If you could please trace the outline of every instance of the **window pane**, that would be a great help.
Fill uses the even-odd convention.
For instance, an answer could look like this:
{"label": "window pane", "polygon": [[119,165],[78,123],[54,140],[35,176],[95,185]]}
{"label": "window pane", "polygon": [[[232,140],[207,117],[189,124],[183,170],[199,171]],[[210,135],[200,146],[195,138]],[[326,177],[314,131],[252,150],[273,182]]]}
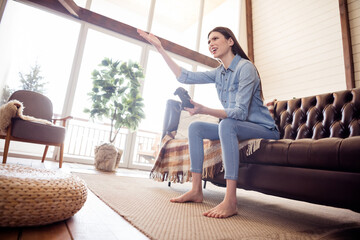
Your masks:
{"label": "window pane", "polygon": [[[149,130],[160,133],[162,131],[162,127],[166,103],[168,99],[174,99],[180,101],[179,97],[174,95],[175,90],[179,87],[182,87],[188,90],[190,85],[186,85],[179,83],[173,73],[166,64],[159,53],[150,51],[149,55],[149,59],[145,78],[145,82],[143,94],[143,98],[145,99],[145,109],[146,119],[142,121],[140,125],[140,129]],[[187,69],[191,69],[190,65],[182,62],[176,61],[179,65]]]}
{"label": "window pane", "polygon": [[134,27],[142,29],[146,29],[149,11],[151,0],[92,0],[91,6],[91,10],[100,14],[116,20]]}
{"label": "window pane", "polygon": [[20,73],[24,75],[31,73],[34,66],[38,65],[40,70],[39,77],[43,77],[43,81],[39,80],[39,83],[45,83],[43,93],[49,97],[52,101],[54,106],[54,112],[60,114],[62,110],[65,94],[58,95],[59,92],[66,92],[68,82],[70,73],[80,25],[72,21],[23,4],[12,1],[8,1],[3,18],[1,22],[0,48],[1,73],[1,81],[5,81],[8,86],[13,90],[22,89]]}
{"label": "window pane", "polygon": [[171,0],[173,1],[165,0],[157,0],[156,3],[154,17],[151,32],[161,37],[186,47],[194,50],[196,46],[196,39],[197,33],[199,12],[200,4],[200,0],[185,0],[179,1]]}
{"label": "window pane", "polygon": [[239,30],[239,26],[240,2],[242,1],[234,0],[215,0],[213,1],[205,1],[203,21],[200,45],[200,53],[204,54],[208,56],[212,56],[209,51],[207,46],[207,36],[210,31],[216,27],[221,26],[229,28],[232,30],[236,37],[238,37]]}
{"label": "window pane", "polygon": [[[101,120],[89,121],[89,114],[83,112],[85,108],[90,108],[92,104],[88,94],[93,88],[91,74],[98,66],[105,57],[110,58],[114,61],[118,60],[123,61],[131,60],[135,62],[139,62],[141,51],[141,47],[137,45],[122,40],[116,37],[90,29],[88,33],[82,62],[73,105],[72,110],[72,115],[75,119],[71,121],[67,134],[70,138],[65,147],[66,154],[77,156],[88,157],[93,161],[94,151],[94,147],[98,145],[102,142],[109,142],[110,121],[106,119]],[[122,129],[116,139],[115,145],[125,151],[125,143],[128,130]],[[121,161],[123,162],[123,157]]]}
{"label": "window pane", "polygon": [[[153,166],[155,158],[159,150],[160,139],[161,135],[165,110],[167,100],[170,99],[180,100],[174,93],[176,89],[181,86],[188,90],[190,85],[184,85],[178,82],[174,75],[158,52],[150,51],[145,80],[143,95],[145,102],[145,110],[146,118],[141,122],[134,147],[134,157],[131,165],[146,166],[150,167]],[[191,69],[191,65],[175,60],[179,65],[187,69]]]}
{"label": "window pane", "polygon": [[[50,13],[13,1],[8,1],[6,7],[0,27],[0,79],[2,89],[7,89],[13,91],[21,89],[34,90],[39,89],[40,92],[49,97],[53,104],[54,114],[61,114],[63,106],[76,46],[79,33],[80,25],[77,23]],[[31,144],[17,148],[17,146],[24,145],[18,142],[11,143],[10,151],[25,152],[33,154],[42,154],[44,147],[43,145]],[[29,83],[33,80],[35,81],[25,89],[21,81],[21,74],[25,83]],[[6,100],[10,92],[2,92],[2,101]],[[41,71],[34,77],[29,77],[26,75],[36,73],[36,69]],[[44,84],[41,91],[40,84]],[[51,157],[51,152],[46,156]]]}
{"label": "window pane", "polygon": [[137,45],[130,43],[109,35],[90,29],[88,32],[86,44],[84,51],[81,68],[77,85],[75,101],[72,109],[72,113],[79,117],[87,119],[89,115],[83,112],[85,107],[90,107],[91,103],[87,94],[92,90],[92,83],[91,74],[94,69],[98,69],[98,66],[105,57],[110,58],[114,61],[118,60],[123,61],[131,60],[136,62],[140,62],[141,47]]}

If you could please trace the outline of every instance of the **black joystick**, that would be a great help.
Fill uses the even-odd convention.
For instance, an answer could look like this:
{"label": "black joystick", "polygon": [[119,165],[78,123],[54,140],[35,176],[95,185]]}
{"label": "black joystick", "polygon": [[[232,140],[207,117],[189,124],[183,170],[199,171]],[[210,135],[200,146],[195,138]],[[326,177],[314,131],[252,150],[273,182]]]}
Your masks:
{"label": "black joystick", "polygon": [[183,110],[184,108],[185,107],[190,108],[194,108],[194,106],[190,101],[191,98],[190,97],[188,93],[184,88],[180,87],[178,87],[174,93],[174,95],[178,95],[182,102],[181,106]]}

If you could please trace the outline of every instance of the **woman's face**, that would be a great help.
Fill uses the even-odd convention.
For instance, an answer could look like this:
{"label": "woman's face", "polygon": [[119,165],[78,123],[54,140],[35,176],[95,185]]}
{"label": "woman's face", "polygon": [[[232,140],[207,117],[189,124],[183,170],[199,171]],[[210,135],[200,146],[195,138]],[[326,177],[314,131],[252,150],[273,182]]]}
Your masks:
{"label": "woman's face", "polygon": [[208,47],[210,52],[214,57],[215,58],[220,58],[226,55],[230,51],[231,53],[231,48],[234,43],[232,39],[231,38],[227,39],[221,33],[217,32],[212,32],[209,34],[208,43]]}

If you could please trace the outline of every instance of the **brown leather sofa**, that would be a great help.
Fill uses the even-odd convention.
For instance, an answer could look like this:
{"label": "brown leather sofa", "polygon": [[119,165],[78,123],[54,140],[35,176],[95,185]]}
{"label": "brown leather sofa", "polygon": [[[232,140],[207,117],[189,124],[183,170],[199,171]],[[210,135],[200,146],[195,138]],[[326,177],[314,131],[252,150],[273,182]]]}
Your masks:
{"label": "brown leather sofa", "polygon": [[[256,191],[272,195],[319,204],[350,209],[360,213],[360,88],[347,90],[296,99],[275,102],[274,111],[274,118],[280,132],[280,140],[273,141],[263,140],[259,149],[250,156],[246,156],[244,149],[240,149],[240,163],[238,183],[239,188]],[[163,136],[167,133],[177,129],[180,113],[180,103],[175,100],[168,101],[165,117]],[[225,186],[225,181],[222,173],[208,180],[217,185]]]}

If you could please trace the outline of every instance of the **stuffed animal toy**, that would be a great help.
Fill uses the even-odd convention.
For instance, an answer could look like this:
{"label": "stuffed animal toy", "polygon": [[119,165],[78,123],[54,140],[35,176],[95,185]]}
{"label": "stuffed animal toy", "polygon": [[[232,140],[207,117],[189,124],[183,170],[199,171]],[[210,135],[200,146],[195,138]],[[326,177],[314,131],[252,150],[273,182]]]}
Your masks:
{"label": "stuffed animal toy", "polygon": [[12,100],[7,103],[1,106],[0,109],[0,134],[5,135],[6,135],[6,131],[11,122],[11,119],[18,116],[18,112],[20,111],[22,112],[23,105],[22,104],[22,103],[17,100]]}

